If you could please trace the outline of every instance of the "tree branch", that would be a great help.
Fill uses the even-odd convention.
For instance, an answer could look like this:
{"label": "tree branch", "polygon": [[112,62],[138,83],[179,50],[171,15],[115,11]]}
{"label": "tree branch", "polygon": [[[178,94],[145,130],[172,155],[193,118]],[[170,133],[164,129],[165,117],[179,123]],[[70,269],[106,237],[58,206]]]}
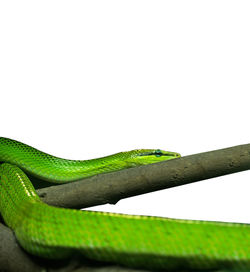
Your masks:
{"label": "tree branch", "polygon": [[[197,154],[155,164],[128,169],[117,172],[99,175],[69,184],[54,186],[37,190],[40,197],[48,204],[58,206],[72,208],[80,208],[109,203],[114,204],[121,199],[129,197],[189,183],[246,170],[250,169],[250,144],[246,144],[229,148]],[[21,271],[37,271],[78,272],[82,271],[89,272],[105,272],[109,271],[120,272],[139,272],[139,270],[133,270],[126,268],[86,261],[83,257],[66,260],[63,264],[53,261],[45,262],[28,254],[21,249],[18,245],[12,231],[0,223],[0,271]]]}
{"label": "tree branch", "polygon": [[114,205],[121,199],[168,188],[182,185],[202,180],[224,175],[242,171],[250,169],[250,144],[238,146],[207,152],[187,156],[180,158],[139,167],[127,169],[116,172],[99,175],[71,183],[44,188],[37,191],[43,201],[51,205],[74,208],[82,208],[109,203]]}

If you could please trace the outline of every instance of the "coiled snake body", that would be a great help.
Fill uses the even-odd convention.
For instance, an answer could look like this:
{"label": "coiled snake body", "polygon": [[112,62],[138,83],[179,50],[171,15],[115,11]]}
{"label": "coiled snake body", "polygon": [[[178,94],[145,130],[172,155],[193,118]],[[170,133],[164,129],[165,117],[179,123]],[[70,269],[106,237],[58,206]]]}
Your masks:
{"label": "coiled snake body", "polygon": [[222,268],[228,271],[250,271],[250,225],[246,224],[182,220],[156,217],[138,216],[88,211],[82,211],[53,207],[41,202],[32,184],[24,172],[28,173],[41,179],[57,183],[69,182],[100,173],[105,173],[139,165],[147,164],[180,157],[178,153],[156,150],[137,150],[115,154],[107,157],[85,161],[67,160],[49,155],[22,143],[5,138],[0,138],[0,168],[0,212],[5,222],[14,232],[18,241],[23,248],[30,253],[45,258],[55,259],[69,257],[76,249],[89,258],[133,267],[171,271],[216,271]]}

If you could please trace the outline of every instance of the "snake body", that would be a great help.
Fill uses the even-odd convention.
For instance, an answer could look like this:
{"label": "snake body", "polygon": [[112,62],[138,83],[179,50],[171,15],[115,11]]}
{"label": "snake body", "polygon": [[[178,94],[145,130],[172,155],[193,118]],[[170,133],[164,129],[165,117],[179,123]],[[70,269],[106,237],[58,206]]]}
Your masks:
{"label": "snake body", "polygon": [[5,222],[14,232],[18,241],[23,248],[30,253],[44,258],[57,259],[68,257],[77,250],[90,259],[111,262],[132,267],[171,271],[214,271],[222,268],[228,271],[250,271],[250,225],[246,224],[184,220],[157,217],[137,216],[99,212],[73,210],[49,206],[41,201],[25,172],[44,180],[59,183],[69,182],[93,175],[156,162],[180,157],[178,153],[156,150],[138,150],[123,152],[97,159],[84,161],[68,160],[54,157],[22,143],[6,138],[0,138],[0,161],[4,163],[0,164],[0,212]]}

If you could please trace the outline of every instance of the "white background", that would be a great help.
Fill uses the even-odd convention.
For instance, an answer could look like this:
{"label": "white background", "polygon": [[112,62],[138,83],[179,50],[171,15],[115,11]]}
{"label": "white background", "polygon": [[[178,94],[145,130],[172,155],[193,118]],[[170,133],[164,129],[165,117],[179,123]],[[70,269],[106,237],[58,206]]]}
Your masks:
{"label": "white background", "polygon": [[[180,152],[182,156],[246,143],[250,142],[250,101],[249,97],[250,83],[250,1],[63,1],[27,1],[0,1],[0,134],[29,144],[51,154],[70,159],[88,159],[137,148],[157,148]],[[250,171],[230,175],[120,201],[117,205],[100,207],[98,209],[135,214],[157,215],[169,217],[246,222],[250,222],[249,211]]]}

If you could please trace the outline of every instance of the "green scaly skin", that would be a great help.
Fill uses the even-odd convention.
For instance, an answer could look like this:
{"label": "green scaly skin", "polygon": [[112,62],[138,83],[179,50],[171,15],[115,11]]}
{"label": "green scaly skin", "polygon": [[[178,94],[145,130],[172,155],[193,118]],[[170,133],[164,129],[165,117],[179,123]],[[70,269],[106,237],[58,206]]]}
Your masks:
{"label": "green scaly skin", "polygon": [[110,172],[132,167],[166,160],[181,157],[178,153],[159,150],[140,149],[127,152],[123,152],[101,158],[89,160],[69,160],[56,157],[45,153],[23,143],[6,138],[0,137],[0,162],[8,162],[16,165],[22,169],[27,173],[37,177],[43,180],[49,181],[53,183],[65,183],[92,176],[98,174]]}
{"label": "green scaly skin", "polygon": [[136,216],[88,211],[80,211],[49,206],[40,200],[33,186],[23,170],[42,179],[60,183],[72,181],[100,173],[115,171],[121,169],[179,157],[178,153],[155,150],[139,150],[120,153],[106,157],[87,161],[76,161],[60,159],[44,153],[19,142],[4,138],[0,138],[0,162],[6,162],[0,165],[0,212],[5,222],[14,232],[21,246],[30,253],[41,257],[55,259],[69,257],[76,249],[89,258],[97,260],[106,261],[133,267],[171,271],[213,271],[223,269],[220,271],[250,271],[250,225],[246,224],[214,222],[183,220],[156,217]]}

